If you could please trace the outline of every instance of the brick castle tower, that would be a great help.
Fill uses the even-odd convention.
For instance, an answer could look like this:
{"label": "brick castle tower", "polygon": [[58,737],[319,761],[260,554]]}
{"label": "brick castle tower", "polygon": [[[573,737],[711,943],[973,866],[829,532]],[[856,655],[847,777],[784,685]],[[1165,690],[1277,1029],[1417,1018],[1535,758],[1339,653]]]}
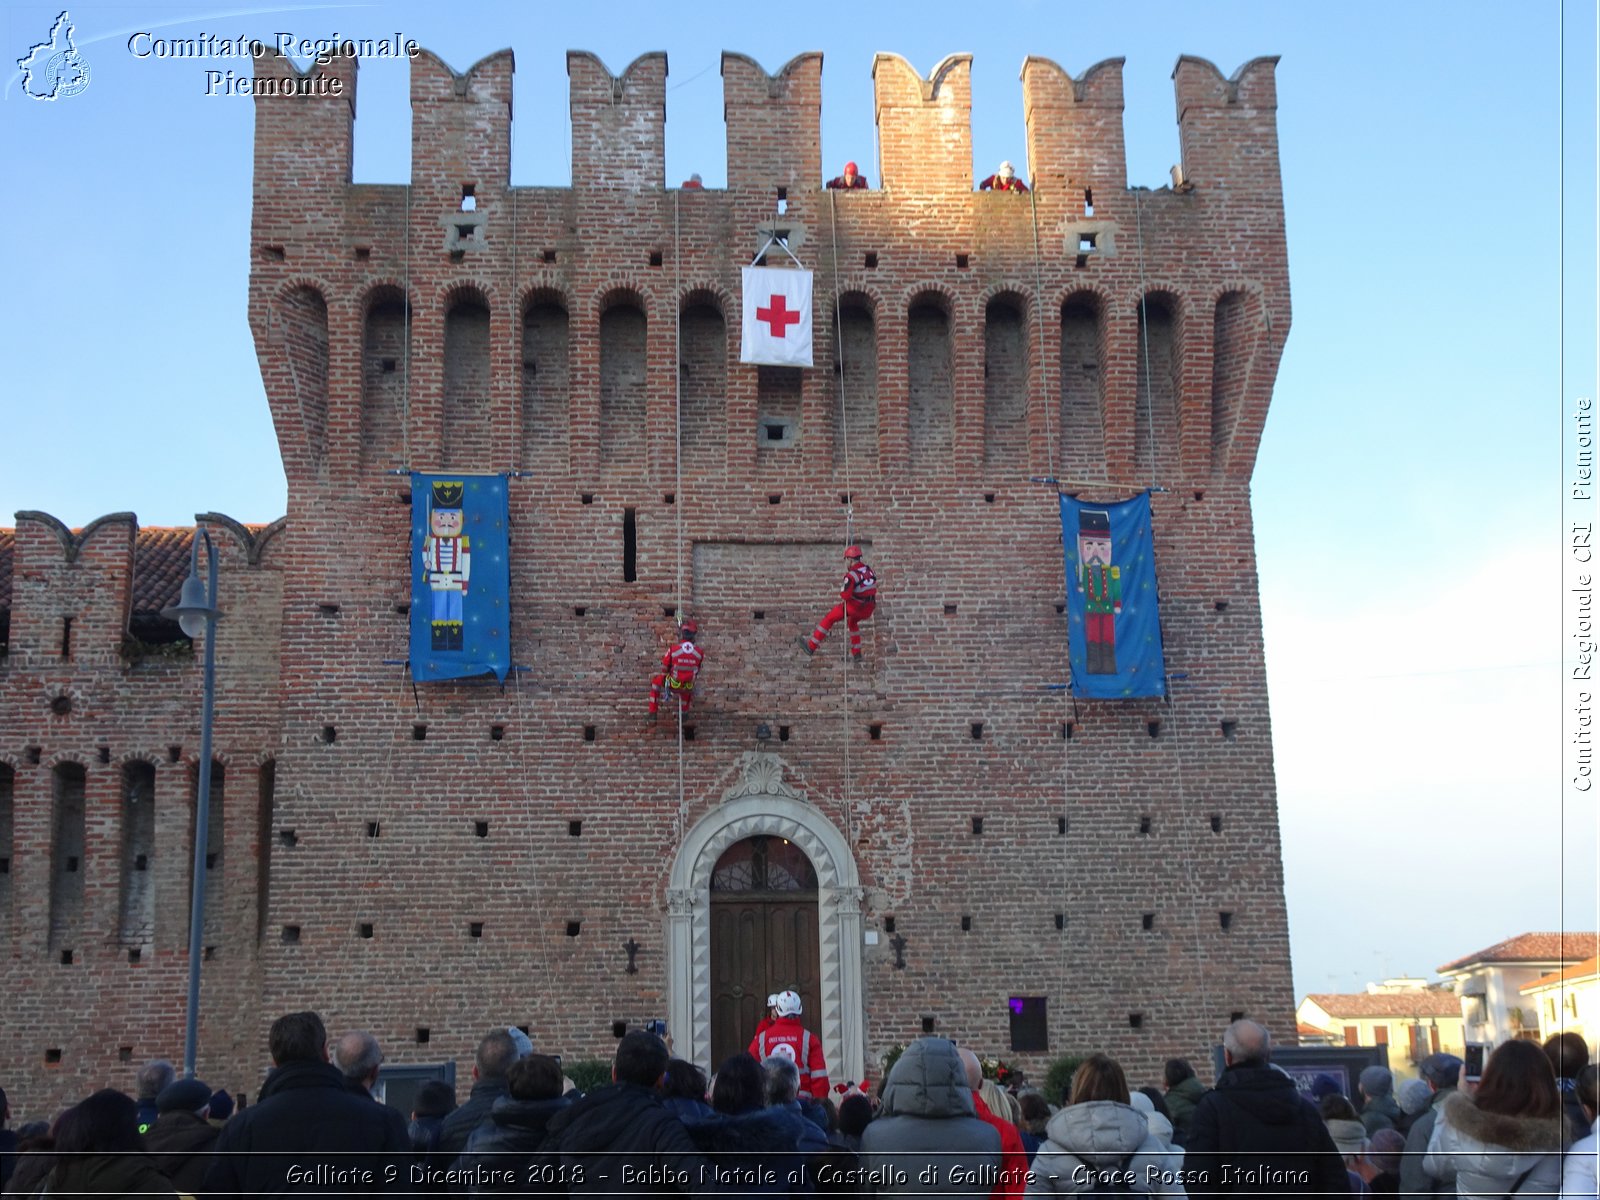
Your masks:
{"label": "brick castle tower", "polygon": [[[1062,1053],[1105,1048],[1143,1078],[1171,1053],[1199,1058],[1238,1013],[1292,1040],[1292,998],[1249,484],[1290,311],[1271,57],[1224,77],[1207,61],[1182,57],[1174,73],[1183,172],[1173,190],[1126,187],[1121,58],[1073,75],[1038,57],[1021,68],[1032,195],[973,192],[969,56],[949,56],[926,79],[893,54],[873,61],[880,154],[870,191],[821,190],[820,53],[801,54],[772,76],[745,55],[723,55],[729,185],[720,191],[665,186],[666,55],[644,54],[617,77],[590,53],[568,54],[574,188],[509,186],[513,54],[502,50],[460,74],[426,51],[411,62],[411,184],[351,183],[356,61],[312,66],[341,85],[257,100],[249,314],[288,480],[288,516],[264,528],[205,513],[223,565],[200,1076],[254,1096],[271,1019],[299,1007],[378,1035],[390,1064],[468,1064],[483,1031],[513,1023],[565,1058],[606,1057],[620,1029],[667,1017],[678,1054],[708,1066],[745,1038],[767,991],[797,987],[837,1080],[877,1076],[883,1051],[933,1029],[1031,1070]],[[189,531],[143,530],[125,513],[75,531],[27,511],[0,540],[0,613],[9,622],[0,685],[0,949],[8,1011],[0,1069],[18,1111],[62,1104],[181,1049],[201,672],[158,613],[187,571]],[[511,488],[512,680],[411,686],[407,677],[409,469],[516,473]],[[1058,488],[1094,500],[1153,494],[1170,700],[1074,701],[1068,695]],[[816,367],[802,371],[739,363],[739,271],[774,231],[816,272]],[[845,538],[862,543],[883,587],[860,670],[845,667],[843,627],[809,660],[795,644],[833,600]],[[645,720],[646,684],[680,607],[698,619],[708,659],[690,718]],[[296,78],[288,60],[267,57],[257,77]]]}

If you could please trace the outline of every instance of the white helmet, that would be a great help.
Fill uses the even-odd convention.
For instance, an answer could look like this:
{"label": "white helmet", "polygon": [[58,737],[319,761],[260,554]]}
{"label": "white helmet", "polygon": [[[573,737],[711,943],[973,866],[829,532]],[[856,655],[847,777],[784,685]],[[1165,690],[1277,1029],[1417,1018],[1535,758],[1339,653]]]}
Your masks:
{"label": "white helmet", "polygon": [[802,1002],[800,996],[792,990],[787,990],[779,993],[775,996],[773,1006],[780,1017],[798,1015],[802,1012]]}

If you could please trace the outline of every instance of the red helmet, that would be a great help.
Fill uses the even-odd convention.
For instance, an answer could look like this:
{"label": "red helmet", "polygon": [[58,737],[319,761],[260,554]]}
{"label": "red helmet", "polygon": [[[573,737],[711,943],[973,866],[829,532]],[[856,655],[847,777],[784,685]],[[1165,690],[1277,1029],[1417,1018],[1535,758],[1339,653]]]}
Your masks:
{"label": "red helmet", "polygon": [[686,618],[679,624],[679,629],[682,634],[689,635],[695,635],[698,631],[698,627],[695,620],[691,618]]}
{"label": "red helmet", "polygon": [[859,559],[863,557],[862,549],[857,545],[850,545],[844,551],[844,557],[854,559]]}
{"label": "red helmet", "polygon": [[854,175],[859,173],[856,163],[852,161],[845,164],[844,170],[844,174],[849,175]]}

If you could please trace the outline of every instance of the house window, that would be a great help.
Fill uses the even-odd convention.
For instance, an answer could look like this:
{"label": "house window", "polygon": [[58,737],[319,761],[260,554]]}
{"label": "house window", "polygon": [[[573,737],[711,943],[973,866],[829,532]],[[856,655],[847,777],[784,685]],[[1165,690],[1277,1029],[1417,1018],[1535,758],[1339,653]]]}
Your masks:
{"label": "house window", "polygon": [[1430,1028],[1430,1044],[1432,1053],[1439,1053],[1441,1044],[1440,1039],[1440,1032],[1436,1025]]}
{"label": "house window", "polygon": [[1374,1025],[1374,1033],[1375,1045],[1387,1046],[1389,1043],[1389,1027],[1386,1025]]}
{"label": "house window", "polygon": [[1556,1005],[1554,997],[1547,997],[1546,1002],[1546,1012],[1547,1020],[1553,1025],[1556,1020]]}
{"label": "house window", "polygon": [[1567,993],[1566,1005],[1567,1011],[1572,1018],[1576,1018],[1578,1014],[1577,997],[1576,991]]}
{"label": "house window", "polygon": [[1420,1062],[1429,1052],[1427,1040],[1427,1028],[1421,1025],[1412,1025],[1409,1029],[1409,1049],[1408,1056],[1413,1063]]}
{"label": "house window", "polygon": [[1358,1027],[1354,1025],[1346,1025],[1344,1028],[1344,1044],[1347,1046],[1357,1046],[1360,1044]]}

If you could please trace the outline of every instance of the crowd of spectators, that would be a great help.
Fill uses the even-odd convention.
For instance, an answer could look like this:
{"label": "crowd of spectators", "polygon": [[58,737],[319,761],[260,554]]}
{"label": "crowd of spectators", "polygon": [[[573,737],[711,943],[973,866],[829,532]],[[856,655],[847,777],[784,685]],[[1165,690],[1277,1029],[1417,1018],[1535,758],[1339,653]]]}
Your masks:
{"label": "crowd of spectators", "polygon": [[1420,1063],[1420,1079],[1398,1089],[1387,1067],[1368,1067],[1348,1096],[1332,1076],[1319,1075],[1306,1091],[1272,1060],[1271,1035],[1254,1021],[1235,1021],[1222,1034],[1223,1069],[1209,1090],[1186,1059],[1167,1060],[1159,1086],[1132,1087],[1121,1064],[1102,1052],[1083,1060],[1060,1097],[986,1077],[978,1054],[943,1037],[922,1037],[905,1048],[878,1086],[842,1085],[820,1101],[807,1092],[793,1057],[732,1055],[711,1075],[672,1054],[655,1031],[629,1031],[618,1043],[609,1083],[580,1093],[555,1057],[537,1052],[521,1029],[494,1028],[479,1041],[464,1102],[443,1080],[425,1082],[404,1113],[380,1101],[383,1051],[370,1032],[352,1031],[332,1041],[316,1013],[298,1011],[273,1022],[268,1045],[272,1066],[255,1103],[234,1112],[232,1098],[157,1061],[138,1069],[131,1094],[104,1087],[53,1117],[12,1128],[4,1091],[0,1091],[0,1179],[5,1195],[219,1196],[290,1194],[580,1195],[952,1195],[1007,1200],[1030,1196],[1413,1195],[1596,1197],[1596,1069],[1577,1035],[1501,1044],[1473,1081],[1453,1054],[1433,1054]]}

